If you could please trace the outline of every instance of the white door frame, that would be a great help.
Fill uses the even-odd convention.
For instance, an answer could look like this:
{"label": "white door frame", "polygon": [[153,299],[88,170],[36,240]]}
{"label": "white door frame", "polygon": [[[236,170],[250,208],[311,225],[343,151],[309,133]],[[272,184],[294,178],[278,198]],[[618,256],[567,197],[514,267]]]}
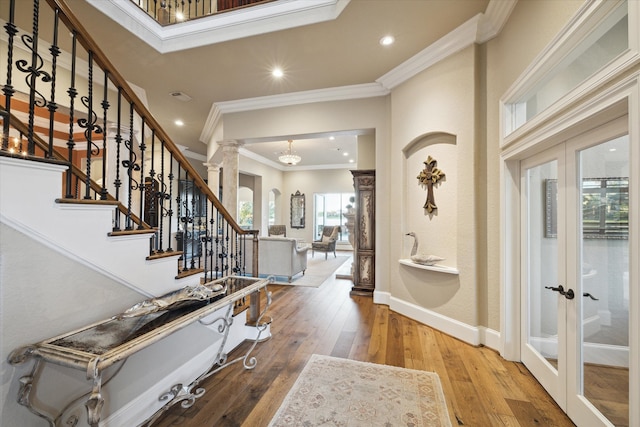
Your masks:
{"label": "white door frame", "polygon": [[[541,124],[505,147],[501,155],[501,277],[501,324],[502,356],[509,360],[520,360],[521,275],[520,204],[520,161],[568,139],[628,114],[628,123],[630,146],[630,188],[640,189],[640,101],[640,71],[625,78],[558,115]],[[630,311],[630,391],[629,396],[630,402],[640,402],[640,356],[640,195],[635,191],[629,199],[631,215],[630,220],[630,307],[636,307]],[[640,425],[640,405],[630,405],[630,425]]]}

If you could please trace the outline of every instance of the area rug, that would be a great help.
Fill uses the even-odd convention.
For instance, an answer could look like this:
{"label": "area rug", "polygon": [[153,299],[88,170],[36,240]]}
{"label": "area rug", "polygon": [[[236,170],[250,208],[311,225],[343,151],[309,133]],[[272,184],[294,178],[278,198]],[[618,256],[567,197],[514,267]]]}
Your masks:
{"label": "area rug", "polygon": [[318,426],[370,427],[375,426],[393,427],[397,426],[418,427],[427,426],[452,427],[439,378],[435,373],[355,361],[314,354],[309,360],[279,409],[269,425],[270,427],[299,426],[309,427]]}
{"label": "area rug", "polygon": [[348,256],[340,256],[340,255],[334,258],[331,254],[326,261],[324,258],[324,254],[316,254],[315,258],[309,257],[307,263],[307,268],[304,275],[300,273],[293,277],[290,284],[287,277],[276,276],[275,280],[275,284],[293,285],[297,286],[318,287],[349,259],[352,257]]}

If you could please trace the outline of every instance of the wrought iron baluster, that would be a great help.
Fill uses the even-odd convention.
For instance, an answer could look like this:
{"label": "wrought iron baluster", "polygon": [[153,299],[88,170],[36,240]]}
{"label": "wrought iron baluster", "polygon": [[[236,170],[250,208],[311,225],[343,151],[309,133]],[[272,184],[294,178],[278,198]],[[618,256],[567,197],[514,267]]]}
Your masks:
{"label": "wrought iron baluster", "polygon": [[126,216],[126,223],[125,230],[133,230],[132,219],[132,194],[138,189],[139,184],[133,176],[134,172],[140,171],[140,167],[137,162],[137,156],[134,150],[134,106],[133,102],[130,102],[129,125],[129,140],[125,142],[125,146],[128,150],[129,156],[128,160],[123,160],[122,165],[127,168],[128,182],[127,207]]}
{"label": "wrought iron baluster", "polygon": [[[189,241],[192,237],[189,230],[189,223],[193,223],[192,215],[194,214],[189,209],[189,190],[188,186],[189,180],[189,175],[187,171],[185,171],[185,177],[183,186],[185,199],[183,202],[184,212],[182,219],[184,233],[183,238],[183,248],[184,252],[183,267],[183,271],[189,270],[189,247],[193,248],[189,243]],[[190,257],[193,257],[193,251],[191,251]]]}
{"label": "wrought iron baluster", "polygon": [[190,221],[192,234],[191,243],[191,250],[190,269],[195,269],[195,259],[198,255],[199,235],[199,229],[196,228],[196,215],[199,215],[198,208],[195,181],[194,177],[191,181],[190,189],[191,187],[191,223]]}
{"label": "wrought iron baluster", "polygon": [[[169,202],[169,209],[167,210],[168,224],[168,230],[171,231],[172,222],[173,214],[173,207],[171,204],[173,189],[173,182],[174,178],[173,171],[173,167],[174,159],[172,153],[170,156],[170,163],[169,167],[170,169],[168,179],[169,177],[169,193],[167,199]],[[168,247],[167,250],[169,252],[173,252],[171,234],[169,231]]]}
{"label": "wrought iron baluster", "polygon": [[185,251],[184,232],[181,228],[182,208],[181,199],[181,186],[180,182],[181,172],[181,166],[178,162],[177,179],[178,185],[178,189],[176,197],[177,217],[177,227],[178,233],[182,233],[181,241],[181,245],[179,249],[182,253],[179,259],[179,265],[185,256]]}
{"label": "wrought iron baluster", "polygon": [[[204,274],[205,280],[213,280],[213,260],[211,257],[213,253],[213,249],[212,245],[213,241],[213,204],[207,200],[205,201],[207,208],[205,214],[205,218],[206,230],[204,239],[204,266],[205,270]],[[211,217],[209,216],[209,212],[211,212]]]}
{"label": "wrought iron baluster", "polygon": [[69,165],[69,169],[66,175],[66,198],[74,198],[74,194],[72,192],[72,179],[71,166],[73,163],[73,153],[75,145],[74,138],[74,121],[75,99],[78,94],[77,90],[75,87],[77,50],[77,32],[73,30],[72,35],[71,73],[69,89],[67,91],[69,98],[70,107],[69,108],[69,135],[67,143],[67,157]]}
{"label": "wrought iron baluster", "polygon": [[213,212],[215,212],[216,220],[213,224],[215,228],[213,230],[214,235],[213,237],[215,244],[215,253],[212,254],[215,260],[215,266],[214,270],[216,279],[220,277],[219,273],[220,271],[220,260],[219,256],[220,252],[220,231],[219,233],[220,225],[220,219],[221,215],[217,209]]}
{"label": "wrought iron baluster", "polygon": [[101,105],[103,109],[103,134],[102,163],[102,187],[100,193],[100,200],[107,200],[108,191],[106,187],[107,177],[106,175],[107,171],[108,154],[107,151],[107,118],[108,110],[110,106],[108,99],[108,91],[109,75],[108,71],[104,70],[104,90],[103,99]]}
{"label": "wrought iron baluster", "polygon": [[39,0],[34,0],[33,5],[33,15],[32,36],[25,34],[21,38],[23,43],[31,52],[31,63],[29,66],[27,60],[18,60],[15,65],[20,71],[26,74],[25,81],[29,89],[29,109],[28,116],[27,153],[34,156],[35,150],[34,132],[35,122],[35,107],[45,107],[47,103],[45,98],[37,89],[37,82],[40,78],[45,84],[51,81],[51,75],[42,69],[44,62],[41,56],[38,52],[39,28]]}
{"label": "wrought iron baluster", "polygon": [[139,202],[140,206],[139,213],[140,222],[138,225],[138,229],[143,229],[144,212],[145,204],[144,189],[145,191],[144,178],[144,162],[146,146],[145,141],[145,120],[146,119],[142,118],[141,135],[139,147],[140,151],[140,181],[138,185],[139,189]]}
{"label": "wrought iron baluster", "polygon": [[239,236],[237,231],[236,230],[232,230],[232,238],[233,236],[232,243],[233,247],[232,264],[232,270],[233,274],[238,274],[240,270],[238,251],[239,251]]}
{"label": "wrought iron baluster", "polygon": [[[120,187],[122,183],[120,179],[120,161],[122,138],[121,129],[122,100],[122,88],[118,86],[117,120],[117,129],[115,138],[116,144],[116,151],[115,172],[116,174],[114,182],[115,192],[115,199],[120,202]],[[113,230],[116,231],[120,231],[120,214],[116,208],[116,212]]]}
{"label": "wrought iron baluster", "polygon": [[9,21],[4,26],[6,32],[8,36],[7,49],[8,49],[7,66],[7,79],[5,84],[3,87],[3,92],[5,96],[5,102],[6,118],[3,114],[3,132],[1,149],[4,151],[8,150],[9,142],[9,119],[11,111],[11,100],[15,90],[12,85],[13,58],[14,36],[18,33],[17,28],[14,22],[15,16],[15,4],[16,0],[11,0],[10,4]]}
{"label": "wrought iron baluster", "polygon": [[229,274],[230,264],[229,266],[230,258],[230,246],[229,248],[230,240],[230,236],[229,236],[231,228],[229,223],[225,220],[226,229],[224,245],[225,244],[224,272],[224,276],[228,275]]}
{"label": "wrought iron baluster", "polygon": [[49,116],[49,139],[48,152],[46,156],[47,158],[51,159],[55,158],[54,151],[54,116],[58,107],[55,101],[55,88],[56,82],[57,58],[61,52],[58,46],[58,35],[59,15],[59,11],[57,8],[54,12],[53,42],[50,48],[50,52],[52,57],[51,90],[51,98],[48,104]]}
{"label": "wrought iron baluster", "polygon": [[96,156],[101,153],[99,148],[93,141],[93,134],[102,134],[102,128],[96,124],[97,120],[97,116],[93,109],[93,51],[88,51],[88,95],[80,98],[87,109],[87,118],[78,119],[78,126],[85,129],[84,133],[87,144],[86,174],[85,187],[85,194],[84,199],[91,199],[91,162],[92,156]]}
{"label": "wrought iron baluster", "polygon": [[[158,250],[159,254],[164,252],[164,217],[166,216],[167,208],[165,208],[165,202],[168,200],[171,205],[170,195],[166,191],[167,185],[165,181],[165,176],[164,172],[165,164],[165,141],[162,139],[161,144],[160,162],[161,160],[160,169],[160,174],[158,174],[159,188],[157,195],[158,205],[159,236],[160,245]],[[170,229],[169,231],[169,237],[170,235]]]}
{"label": "wrought iron baluster", "polygon": [[[152,193],[155,189],[154,184],[155,186],[155,129],[152,129],[151,140],[151,163],[149,173],[151,184],[151,189]],[[152,202],[149,211],[149,216],[156,219],[151,226],[158,227],[157,206],[158,203],[157,194],[152,194],[154,202]]]}

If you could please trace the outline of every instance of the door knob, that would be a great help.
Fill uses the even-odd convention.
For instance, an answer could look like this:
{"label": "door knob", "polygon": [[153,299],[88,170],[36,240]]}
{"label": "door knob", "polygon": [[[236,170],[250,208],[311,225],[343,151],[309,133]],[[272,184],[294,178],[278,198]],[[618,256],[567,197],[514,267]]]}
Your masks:
{"label": "door knob", "polygon": [[589,293],[583,293],[584,298],[585,297],[588,297],[592,299],[593,300],[597,301],[600,300]]}
{"label": "door knob", "polygon": [[575,295],[574,291],[572,289],[568,289],[566,292],[561,284],[556,287],[546,286],[545,289],[549,289],[556,292],[560,293],[560,294],[565,296],[565,298],[570,299],[568,300],[574,299]]}

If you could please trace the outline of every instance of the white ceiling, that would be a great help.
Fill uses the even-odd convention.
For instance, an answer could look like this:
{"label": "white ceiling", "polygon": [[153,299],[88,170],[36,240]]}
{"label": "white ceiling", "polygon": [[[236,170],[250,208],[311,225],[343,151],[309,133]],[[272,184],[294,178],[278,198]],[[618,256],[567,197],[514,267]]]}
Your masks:
{"label": "white ceiling", "polygon": [[[200,140],[207,129],[212,108],[224,112],[239,106],[246,109],[262,100],[343,88],[362,90],[385,90],[380,78],[394,79],[393,72],[432,45],[439,45],[440,52],[447,49],[447,44],[439,42],[454,30],[458,30],[480,14],[497,15],[501,13],[486,13],[488,8],[498,10],[509,3],[507,16],[516,0],[446,0],[329,0],[343,7],[337,18],[302,26],[292,17],[286,17],[296,26],[255,35],[233,28],[236,39],[162,53],[120,25],[140,25],[133,20],[103,14],[86,0],[65,0],[112,63],[129,82],[145,90],[150,111],[176,143],[187,148],[187,156],[204,159],[207,147]],[[352,153],[355,149],[355,136],[343,135],[334,141],[327,140],[327,135],[295,136],[294,148],[311,167],[313,163],[346,161],[336,149]],[[250,141],[242,149],[275,161],[276,154],[286,149],[286,140],[292,136],[284,135],[281,141]],[[30,29],[30,14],[18,12],[18,26]],[[272,66],[283,67],[286,76],[277,82],[270,74]],[[380,37],[392,34],[397,41],[392,46],[384,47],[379,44]],[[170,94],[177,91],[183,92],[192,98],[189,102],[180,101]],[[174,125],[174,119],[182,119],[186,125],[181,127]],[[124,2],[128,0],[89,0],[93,2]],[[477,26],[492,24],[483,21],[470,30],[478,32]],[[316,0],[295,0],[294,3],[311,2]],[[292,0],[277,0],[286,3]]]}

